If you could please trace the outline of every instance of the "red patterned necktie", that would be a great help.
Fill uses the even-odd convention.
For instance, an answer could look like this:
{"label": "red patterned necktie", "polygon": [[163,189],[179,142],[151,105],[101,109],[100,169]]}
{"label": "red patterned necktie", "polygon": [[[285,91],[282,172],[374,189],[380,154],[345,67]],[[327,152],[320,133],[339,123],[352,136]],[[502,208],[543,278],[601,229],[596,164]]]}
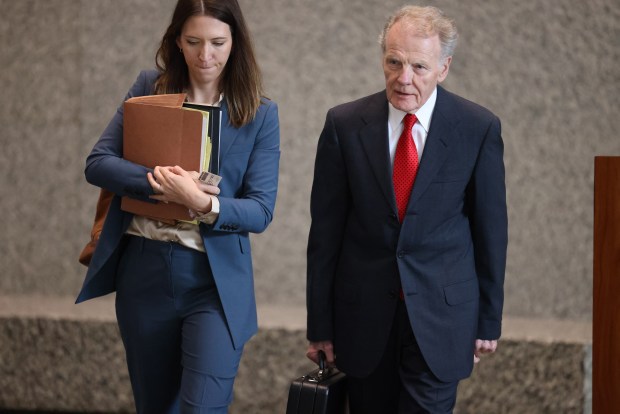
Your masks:
{"label": "red patterned necktie", "polygon": [[412,127],[417,121],[417,117],[412,114],[406,114],[403,121],[404,128],[398,142],[394,159],[393,174],[393,179],[399,218],[399,221],[402,223],[419,165],[418,154],[412,135]]}

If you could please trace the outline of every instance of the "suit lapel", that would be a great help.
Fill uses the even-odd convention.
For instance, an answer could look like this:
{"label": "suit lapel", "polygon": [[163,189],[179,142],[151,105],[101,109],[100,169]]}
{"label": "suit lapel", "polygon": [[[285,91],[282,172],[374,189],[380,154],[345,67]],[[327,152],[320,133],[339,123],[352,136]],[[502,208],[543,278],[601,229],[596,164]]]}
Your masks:
{"label": "suit lapel", "polygon": [[368,107],[368,111],[362,115],[362,120],[364,124],[361,128],[359,133],[362,146],[368,158],[370,167],[374,174],[377,180],[385,198],[395,212],[396,206],[390,165],[388,131],[388,106],[385,91],[376,95],[375,100]]}
{"label": "suit lapel", "polygon": [[448,153],[451,141],[457,136],[451,120],[453,118],[446,115],[446,106],[447,106],[445,93],[438,86],[438,96],[431,122],[431,126],[427,138],[419,168],[409,201],[408,210],[413,207],[426,190],[434,177],[446,160]]}
{"label": "suit lapel", "polygon": [[[389,111],[385,91],[377,94],[365,113],[361,115],[363,124],[359,133],[361,142],[368,159],[370,167],[378,182],[385,198],[396,214],[397,210],[391,170],[391,165],[389,153],[388,124]],[[420,165],[410,198],[408,206],[408,210],[412,208],[424,193],[446,160],[452,140],[459,137],[453,125],[457,115],[450,113],[449,95],[438,85],[438,95],[429,132]]]}
{"label": "suit lapel", "polygon": [[223,99],[221,107],[222,110],[221,115],[220,146],[220,160],[224,157],[229,150],[236,138],[239,132],[239,129],[233,127],[230,122],[227,103],[225,99]]}

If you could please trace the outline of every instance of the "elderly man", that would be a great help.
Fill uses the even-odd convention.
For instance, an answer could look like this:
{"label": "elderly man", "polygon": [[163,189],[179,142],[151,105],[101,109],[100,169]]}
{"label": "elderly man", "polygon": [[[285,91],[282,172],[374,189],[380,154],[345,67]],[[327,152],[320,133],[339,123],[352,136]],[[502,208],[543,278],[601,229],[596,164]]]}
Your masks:
{"label": "elderly man", "polygon": [[347,374],[351,413],[449,413],[454,409],[458,382],[471,374],[473,364],[483,353],[494,352],[500,337],[507,241],[507,220],[502,142],[499,119],[486,109],[449,92],[438,85],[447,77],[458,35],[453,23],[434,7],[404,6],[389,19],[381,36],[386,90],[330,109],[318,145],[311,201],[312,222],[309,236],[307,293],[309,358],[316,361],[319,349],[325,352],[328,360]]}

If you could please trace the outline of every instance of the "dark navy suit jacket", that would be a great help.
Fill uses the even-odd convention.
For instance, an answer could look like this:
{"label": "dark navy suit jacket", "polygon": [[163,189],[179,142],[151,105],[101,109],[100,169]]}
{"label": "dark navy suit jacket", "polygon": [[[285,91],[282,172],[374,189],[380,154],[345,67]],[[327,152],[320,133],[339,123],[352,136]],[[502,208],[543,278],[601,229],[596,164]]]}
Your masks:
{"label": "dark navy suit jacket", "polygon": [[330,109],[318,145],[311,202],[312,221],[308,249],[308,339],[312,341],[333,340],[338,367],[349,375],[364,377],[376,367],[385,347],[394,317],[400,285],[403,290],[412,328],[424,358],[435,375],[442,381],[453,381],[469,376],[472,370],[475,339],[496,339],[500,337],[507,240],[507,219],[502,140],[499,119],[486,109],[438,87],[437,100],[419,169],[402,226],[398,222],[388,145],[388,103],[385,91]]}
{"label": "dark navy suit jacket", "polygon": [[[238,129],[230,126],[227,105],[224,99],[222,106],[222,120],[220,154],[220,174],[223,178],[219,186],[220,215],[213,225],[200,224],[200,230],[232,338],[236,348],[241,346],[257,331],[257,323],[249,232],[262,232],[272,220],[276,197],[280,151],[279,146],[279,126],[277,106],[272,101],[264,100],[252,122]],[[120,210],[120,196],[127,196],[145,200],[154,193],[145,176],[150,169],[122,159],[123,109],[122,104],[87,158],[85,173],[88,182],[111,191],[116,194],[113,200],[77,302],[107,294],[115,290],[115,278],[122,237],[134,215]],[[152,94],[157,71],[142,71],[125,98]]]}

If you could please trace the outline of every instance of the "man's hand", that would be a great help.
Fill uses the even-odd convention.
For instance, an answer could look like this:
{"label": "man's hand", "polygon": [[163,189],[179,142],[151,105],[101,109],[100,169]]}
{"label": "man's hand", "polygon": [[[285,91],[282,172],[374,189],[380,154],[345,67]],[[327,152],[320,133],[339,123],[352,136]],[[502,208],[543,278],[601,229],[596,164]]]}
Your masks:
{"label": "man's hand", "polygon": [[495,352],[497,348],[498,342],[497,340],[485,340],[477,339],[475,342],[474,359],[474,363],[479,363],[480,359],[483,354],[491,353]]}
{"label": "man's hand", "polygon": [[331,341],[322,341],[318,342],[310,342],[308,348],[306,356],[311,360],[318,365],[319,361],[318,353],[321,349],[325,353],[327,366],[331,367],[335,366],[333,349],[333,345]]}

